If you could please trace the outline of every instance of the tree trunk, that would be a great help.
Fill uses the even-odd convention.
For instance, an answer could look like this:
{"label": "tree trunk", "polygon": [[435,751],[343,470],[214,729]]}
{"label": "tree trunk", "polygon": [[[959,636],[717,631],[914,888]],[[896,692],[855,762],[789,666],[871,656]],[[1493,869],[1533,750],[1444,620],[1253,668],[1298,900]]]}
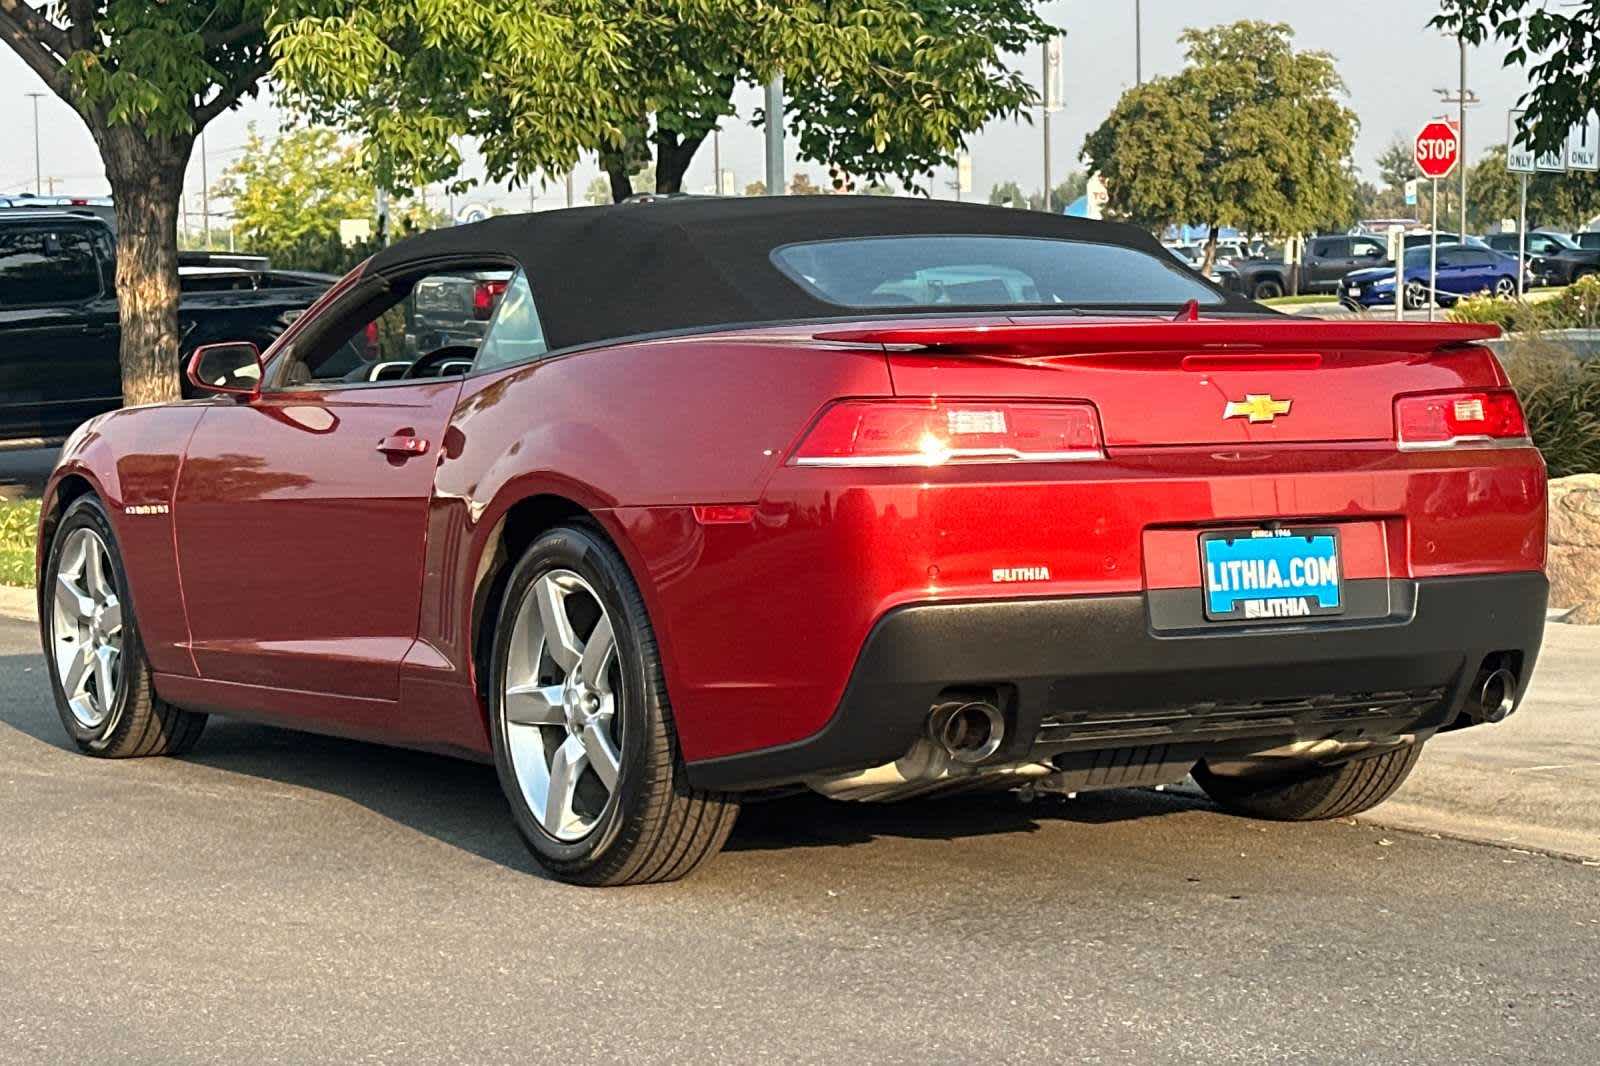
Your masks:
{"label": "tree trunk", "polygon": [[681,192],[683,179],[694,156],[704,140],[703,136],[683,139],[675,136],[670,141],[658,137],[656,160],[656,191],[663,194]]}
{"label": "tree trunk", "polygon": [[124,405],[173,401],[179,398],[181,377],[178,319],[179,295],[177,221],[183,190],[183,178],[193,143],[193,137],[152,137],[124,126],[95,130],[111,187],[117,225],[116,284],[121,335],[120,354]]}
{"label": "tree trunk", "polygon": [[631,178],[623,158],[612,156],[602,156],[601,164],[610,181],[613,203],[621,203],[633,194]]}
{"label": "tree trunk", "polygon": [[1207,277],[1211,274],[1215,261],[1216,249],[1218,238],[1217,225],[1213,223],[1208,228],[1208,236],[1205,246],[1205,250],[1201,267],[1201,273]]}

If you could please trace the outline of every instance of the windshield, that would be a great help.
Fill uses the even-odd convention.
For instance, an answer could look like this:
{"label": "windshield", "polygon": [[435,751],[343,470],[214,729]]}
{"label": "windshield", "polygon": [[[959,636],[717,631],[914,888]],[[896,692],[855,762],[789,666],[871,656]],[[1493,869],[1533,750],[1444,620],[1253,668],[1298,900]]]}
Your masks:
{"label": "windshield", "polygon": [[1101,306],[1183,305],[1191,300],[1210,307],[1224,302],[1220,294],[1170,259],[1125,246],[1059,239],[1027,237],[915,235],[861,238],[789,245],[773,251],[772,260],[781,271],[821,300],[848,307],[975,307],[1052,305]]}
{"label": "windshield", "polygon": [[1542,232],[1538,235],[1543,237],[1566,249],[1573,249],[1579,246],[1564,234],[1549,232]]}

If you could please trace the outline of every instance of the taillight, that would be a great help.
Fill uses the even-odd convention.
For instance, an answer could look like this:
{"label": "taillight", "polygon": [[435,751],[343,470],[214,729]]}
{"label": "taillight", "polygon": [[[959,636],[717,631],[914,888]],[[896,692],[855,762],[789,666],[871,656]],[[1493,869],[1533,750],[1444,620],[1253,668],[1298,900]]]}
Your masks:
{"label": "taillight", "polygon": [[791,458],[792,465],[822,467],[869,467],[930,466],[966,462],[1056,462],[1091,460],[1105,458],[1096,410],[1088,403],[1030,403],[922,400],[918,401],[843,401],[826,409]]}
{"label": "taillight", "polygon": [[1395,401],[1397,441],[1402,449],[1440,448],[1463,444],[1526,440],[1528,432],[1523,412],[1514,392],[1509,389],[1403,395]]}
{"label": "taillight", "polygon": [[485,321],[491,318],[496,303],[507,287],[507,281],[482,281],[477,283],[474,290],[473,311],[475,320]]}

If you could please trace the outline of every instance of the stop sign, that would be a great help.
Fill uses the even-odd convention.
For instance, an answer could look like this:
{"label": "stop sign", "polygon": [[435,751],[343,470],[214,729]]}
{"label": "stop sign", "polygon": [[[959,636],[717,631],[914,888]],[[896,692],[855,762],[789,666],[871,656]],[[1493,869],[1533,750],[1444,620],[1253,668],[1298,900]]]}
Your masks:
{"label": "stop sign", "polygon": [[1416,138],[1414,151],[1416,164],[1423,175],[1432,179],[1443,178],[1451,173],[1459,161],[1460,143],[1457,131],[1448,122],[1434,121],[1425,125]]}

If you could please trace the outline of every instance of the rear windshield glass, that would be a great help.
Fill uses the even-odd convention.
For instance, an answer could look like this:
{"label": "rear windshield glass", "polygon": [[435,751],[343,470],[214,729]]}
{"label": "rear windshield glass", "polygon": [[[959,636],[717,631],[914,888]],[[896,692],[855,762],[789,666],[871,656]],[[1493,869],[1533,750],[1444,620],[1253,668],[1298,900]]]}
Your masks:
{"label": "rear windshield glass", "polygon": [[1223,298],[1178,263],[1127,247],[1051,238],[984,236],[894,236],[792,244],[775,250],[771,257],[780,270],[819,298],[841,306],[863,308],[900,307],[1083,305],[1097,306],[1182,305],[1193,299],[1203,305],[1221,304]]}

